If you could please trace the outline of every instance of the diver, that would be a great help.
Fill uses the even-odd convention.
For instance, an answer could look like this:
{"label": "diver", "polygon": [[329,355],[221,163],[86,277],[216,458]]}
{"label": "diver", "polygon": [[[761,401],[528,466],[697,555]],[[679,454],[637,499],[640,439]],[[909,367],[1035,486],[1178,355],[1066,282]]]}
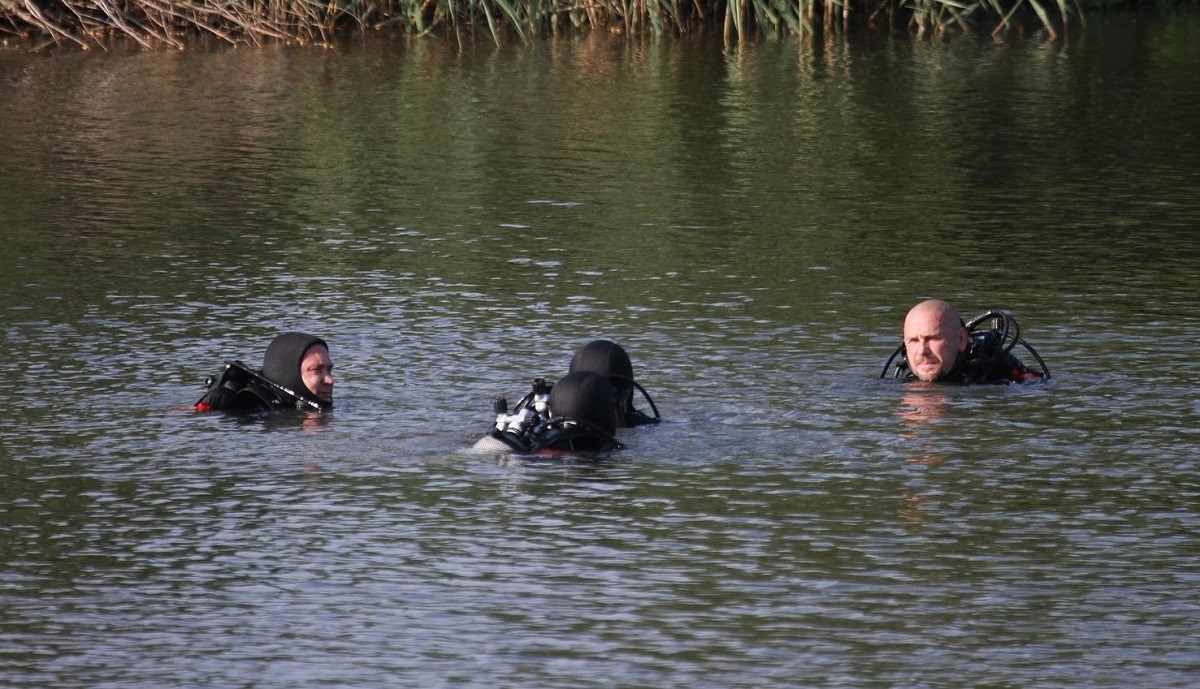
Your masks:
{"label": "diver", "polygon": [[[569,366],[569,372],[588,371],[606,377],[613,389],[617,413],[617,427],[633,427],[645,424],[656,424],[660,422],[661,417],[650,395],[635,381],[631,361],[627,353],[619,344],[606,340],[595,340],[582,347],[574,354]],[[634,389],[640,392],[655,415],[651,416],[633,407]]]}
{"label": "diver", "polygon": [[201,411],[214,410],[241,412],[252,412],[287,409],[323,412],[331,411],[333,404],[333,366],[327,343],[321,338],[298,332],[285,332],[274,338],[265,351],[262,370],[254,370],[237,360],[227,362],[219,377],[209,377],[205,383],[207,391],[194,405],[194,409]]}
{"label": "diver", "polygon": [[591,372],[580,371],[571,373],[552,385],[539,378],[534,380],[532,389],[510,410],[504,397],[494,400],[494,410],[497,414],[495,426],[472,446],[472,452],[483,453],[556,454],[568,452],[607,452],[624,448],[615,438],[617,415],[612,387],[604,377]]}
{"label": "diver", "polygon": [[[894,352],[885,365],[880,377],[961,384],[1015,382],[1047,379],[1051,377],[1049,369],[1034,349],[1020,337],[1020,329],[1015,318],[1001,311],[988,311],[968,322],[963,321],[954,307],[945,301],[930,299],[919,303],[910,309],[904,321],[903,342]],[[1019,344],[1037,361],[1039,369],[1030,369],[1011,352]]]}

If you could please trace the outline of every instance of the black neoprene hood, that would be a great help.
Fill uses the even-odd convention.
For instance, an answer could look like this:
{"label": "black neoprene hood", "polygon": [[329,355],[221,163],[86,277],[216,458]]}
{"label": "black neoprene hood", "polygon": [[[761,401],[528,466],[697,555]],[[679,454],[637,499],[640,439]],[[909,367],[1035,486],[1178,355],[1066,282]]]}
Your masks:
{"label": "black neoprene hood", "polygon": [[551,419],[568,419],[588,422],[611,436],[617,429],[616,409],[613,400],[613,391],[606,378],[594,373],[583,371],[578,371],[569,374],[556,383],[551,391],[548,403]]}
{"label": "black neoprene hood", "polygon": [[318,399],[315,393],[307,388],[303,381],[300,365],[305,354],[313,345],[320,345],[328,349],[327,343],[321,338],[301,332],[286,332],[277,336],[270,344],[265,352],[262,372],[265,377],[294,392],[311,398]]}
{"label": "black neoprene hood", "polygon": [[[596,340],[589,343],[577,351],[573,357],[569,367],[569,372],[587,371],[608,377],[614,385],[619,385],[619,379],[634,380],[632,365],[629,356],[621,346],[608,340]],[[620,387],[628,387],[627,383]]]}

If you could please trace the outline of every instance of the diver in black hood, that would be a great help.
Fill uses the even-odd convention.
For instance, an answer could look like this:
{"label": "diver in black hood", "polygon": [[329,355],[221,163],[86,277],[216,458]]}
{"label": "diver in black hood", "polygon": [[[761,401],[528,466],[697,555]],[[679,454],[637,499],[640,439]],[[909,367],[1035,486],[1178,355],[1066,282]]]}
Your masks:
{"label": "diver in black hood", "polygon": [[193,407],[198,410],[219,410],[248,412],[281,409],[298,409],[310,411],[329,411],[333,405],[333,366],[327,343],[321,338],[298,332],[286,332],[277,336],[266,349],[262,370],[252,370],[240,361],[228,361],[219,377],[206,380],[207,391]]}
{"label": "diver in black hood", "polygon": [[530,392],[510,412],[503,397],[495,401],[497,418],[495,428],[473,445],[473,452],[537,454],[571,452],[606,452],[624,448],[616,439],[617,417],[612,387],[605,377],[587,371],[580,371],[569,374],[551,386],[541,379],[536,379]]}
{"label": "diver in black hood", "polygon": [[[617,426],[622,427],[633,427],[638,425],[659,423],[660,416],[651,396],[635,381],[631,361],[627,353],[619,344],[606,340],[595,340],[580,348],[574,355],[569,366],[569,372],[586,371],[598,374],[607,378],[613,389],[617,413]],[[635,388],[646,400],[654,414],[650,416],[632,406]]]}

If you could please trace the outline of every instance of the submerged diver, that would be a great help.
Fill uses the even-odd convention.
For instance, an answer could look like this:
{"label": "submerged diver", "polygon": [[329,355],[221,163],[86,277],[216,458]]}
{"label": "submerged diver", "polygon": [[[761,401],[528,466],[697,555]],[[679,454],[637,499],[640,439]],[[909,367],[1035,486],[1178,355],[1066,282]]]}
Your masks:
{"label": "submerged diver", "polygon": [[[1047,379],[1051,377],[1048,367],[1034,349],[1020,337],[1020,329],[1015,319],[1000,311],[988,311],[965,324],[953,306],[944,301],[931,299],[919,303],[908,312],[904,322],[903,341],[886,363],[880,378],[892,377],[900,379],[965,384],[1011,382]],[[1033,370],[1024,365],[1011,351],[1019,344],[1038,362],[1041,370]]]}
{"label": "submerged diver", "polygon": [[199,411],[215,410],[250,412],[283,409],[299,409],[309,411],[329,411],[333,405],[333,365],[326,342],[321,338],[298,332],[285,332],[275,337],[265,352],[262,369],[256,371],[237,360],[227,362],[220,376],[206,380],[207,391],[193,407]]}
{"label": "submerged diver", "polygon": [[[595,340],[580,348],[574,355],[569,366],[569,372],[586,371],[605,376],[613,389],[617,413],[617,426],[622,427],[633,427],[638,425],[659,423],[660,415],[653,401],[647,392],[635,381],[631,361],[627,353],[619,344],[606,340]],[[654,414],[650,416],[632,406],[635,388],[645,398]]]}
{"label": "submerged diver", "polygon": [[495,401],[496,425],[471,448],[473,452],[505,454],[509,453],[540,454],[583,451],[590,452],[606,452],[624,448],[616,439],[617,417],[612,387],[604,377],[590,372],[572,372],[551,386],[542,379],[534,379],[532,391],[524,396],[510,412],[503,397]]}

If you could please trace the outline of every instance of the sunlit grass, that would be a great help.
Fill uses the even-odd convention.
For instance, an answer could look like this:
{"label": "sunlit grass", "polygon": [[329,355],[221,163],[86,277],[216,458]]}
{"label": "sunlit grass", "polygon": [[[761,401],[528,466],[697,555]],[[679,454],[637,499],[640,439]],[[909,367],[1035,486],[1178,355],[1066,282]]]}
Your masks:
{"label": "sunlit grass", "polygon": [[0,0],[0,32],[46,43],[98,47],[121,37],[147,48],[183,48],[188,40],[205,35],[229,42],[257,44],[265,42],[322,43],[345,31],[395,30],[420,35],[435,33],[464,40],[480,37],[498,41],[589,29],[620,33],[683,34],[717,28],[730,40],[746,41],[765,35],[835,34],[857,25],[884,31],[901,27],[918,34],[978,30],[994,32],[1037,29],[1053,40],[1069,24],[1082,20],[1076,0],[880,0],[858,4],[847,0]]}

